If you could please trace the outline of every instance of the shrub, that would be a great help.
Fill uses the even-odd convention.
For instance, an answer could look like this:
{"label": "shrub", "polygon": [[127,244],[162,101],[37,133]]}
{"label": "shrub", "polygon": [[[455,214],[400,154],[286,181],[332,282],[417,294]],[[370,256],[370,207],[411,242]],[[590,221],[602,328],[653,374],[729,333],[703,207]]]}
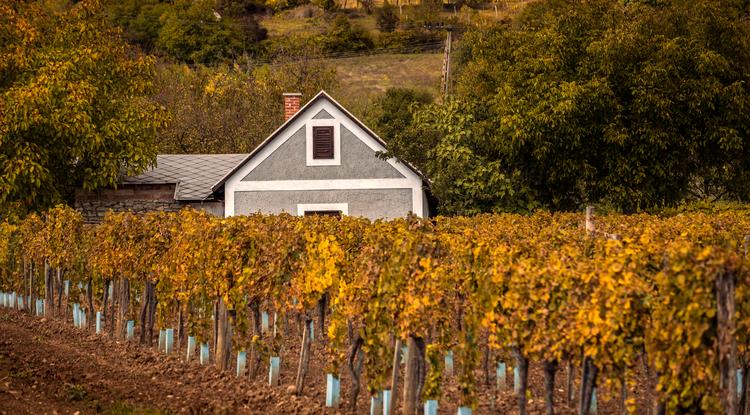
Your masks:
{"label": "shrub", "polygon": [[377,26],[380,32],[387,33],[393,32],[398,24],[399,18],[395,11],[395,10],[387,0],[385,0],[382,8],[377,9],[376,14],[376,20]]}
{"label": "shrub", "polygon": [[321,39],[322,48],[327,52],[335,52],[356,51],[372,49],[374,45],[373,41],[365,30],[361,27],[357,25],[352,25],[346,15],[340,14],[334,20],[331,26]]}

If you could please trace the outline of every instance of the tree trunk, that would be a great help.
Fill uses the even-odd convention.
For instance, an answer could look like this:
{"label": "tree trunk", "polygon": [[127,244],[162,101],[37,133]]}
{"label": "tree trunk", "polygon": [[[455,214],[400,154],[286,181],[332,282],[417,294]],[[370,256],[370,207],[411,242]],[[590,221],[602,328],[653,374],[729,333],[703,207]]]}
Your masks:
{"label": "tree trunk", "polygon": [[95,324],[95,313],[93,299],[93,292],[92,277],[89,276],[87,284],[87,289],[88,311],[88,319],[87,323],[90,328],[92,324]]}
{"label": "tree trunk", "polygon": [[212,347],[214,355],[215,356],[217,352],[218,340],[218,329],[219,311],[218,300],[215,300],[213,306],[213,343]]}
{"label": "tree trunk", "polygon": [[742,374],[742,382],[739,386],[740,394],[738,405],[738,415],[748,415],[748,370],[750,367],[750,362],[742,358],[740,363]]}
{"label": "tree trunk", "polygon": [[628,415],[627,401],[628,397],[628,390],[627,381],[625,375],[623,375],[623,378],[621,382],[621,413],[624,415]]}
{"label": "tree trunk", "polygon": [[178,325],[177,329],[178,333],[177,338],[177,347],[180,351],[184,342],[184,314],[183,307],[179,300],[177,300],[178,314]]}
{"label": "tree trunk", "polygon": [[128,315],[130,299],[130,290],[129,279],[123,278],[120,282],[121,287],[118,295],[119,311],[117,317],[117,328],[118,338],[122,339],[126,339],[127,333],[127,325],[126,323]]}
{"label": "tree trunk", "polygon": [[[262,337],[262,327],[260,307],[257,300],[252,300],[249,305],[250,313],[252,320],[253,337],[254,336]],[[251,351],[249,377],[251,378],[255,378],[261,366],[261,353],[257,350],[257,346],[254,341],[251,347]]]}
{"label": "tree trunk", "polygon": [[119,282],[113,279],[111,283],[112,287],[111,305],[109,319],[110,323],[109,326],[109,337],[114,337],[116,331],[115,324],[115,319],[117,303],[119,302]]}
{"label": "tree trunk", "polygon": [[109,293],[109,289],[110,281],[105,279],[104,284],[104,289],[102,303],[102,320],[106,322],[107,312],[107,308]]}
{"label": "tree trunk", "polygon": [[148,335],[148,344],[150,348],[153,344],[155,319],[155,312],[157,304],[157,299],[155,293],[155,283],[151,282],[149,289],[149,300],[148,323],[148,329],[147,327]]}
{"label": "tree trunk", "polygon": [[[57,269],[57,283],[58,287],[57,296],[57,300],[58,316],[62,316],[63,318],[67,318],[67,306],[64,310],[62,307],[63,285],[63,271],[59,266]],[[67,305],[67,297],[66,299],[66,307]]]}
{"label": "tree trunk", "polygon": [[397,338],[395,341],[391,381],[391,404],[392,412],[395,412],[395,408],[397,407],[398,387],[400,370],[401,358],[401,349],[402,345],[401,340]]}
{"label": "tree trunk", "polygon": [[575,367],[572,361],[568,361],[567,366],[567,375],[566,402],[569,407],[574,403],[575,389]]}
{"label": "tree trunk", "polygon": [[426,347],[424,339],[420,337],[417,340],[417,350],[416,348],[418,363],[418,383],[416,399],[417,399],[417,411],[418,409],[422,394],[425,381],[426,373],[426,366],[425,357]]}
{"label": "tree trunk", "polygon": [[319,337],[322,341],[324,337],[323,333],[326,333],[325,328],[325,324],[326,310],[328,295],[324,294],[318,302],[318,317],[319,333],[320,333]]}
{"label": "tree trunk", "polygon": [[544,364],[545,393],[545,406],[547,415],[554,415],[554,395],[555,377],[555,373],[557,369],[558,363],[555,359],[551,361],[545,361]]}
{"label": "tree trunk", "polygon": [[526,397],[528,373],[528,361],[521,351],[519,347],[512,347],[513,353],[516,360],[516,365],[519,376],[519,390],[517,398],[519,410],[519,415],[527,415],[527,397]]}
{"label": "tree trunk", "polygon": [[717,278],[715,284],[716,291],[717,313],[719,360],[719,387],[721,403],[724,414],[737,414],[737,385],[736,381],[737,359],[737,349],[734,335],[735,325],[734,321],[735,307],[735,290],[734,275],[730,273],[723,273]]}
{"label": "tree trunk", "polygon": [[141,309],[139,319],[140,331],[139,340],[139,344],[144,344],[146,336],[146,322],[149,305],[149,300],[150,296],[149,289],[150,283],[147,278],[144,284],[143,292],[141,298]]}
{"label": "tree trunk", "polygon": [[351,348],[348,359],[348,367],[350,375],[352,379],[352,395],[350,403],[350,409],[352,413],[356,413],[357,401],[360,390],[360,377],[363,359],[362,358],[361,347],[363,340],[358,336]]}
{"label": "tree trunk", "polygon": [[491,385],[490,368],[490,355],[491,355],[490,351],[489,344],[487,344],[484,349],[483,358],[483,369],[484,373],[485,385],[489,387]]}
{"label": "tree trunk", "polygon": [[579,412],[580,415],[587,415],[590,409],[593,392],[596,382],[598,372],[598,368],[594,364],[590,357],[584,357],[580,403]]}
{"label": "tree trunk", "polygon": [[48,260],[45,259],[44,264],[45,288],[45,314],[50,313],[54,306],[54,298],[52,284],[52,278],[51,269]]}
{"label": "tree trunk", "polygon": [[406,360],[406,367],[404,379],[404,392],[403,415],[415,415],[418,407],[419,399],[418,392],[419,384],[419,343],[420,339],[414,335],[410,335],[407,342],[408,350]]}
{"label": "tree trunk", "polygon": [[305,323],[302,330],[303,333],[298,370],[295,385],[295,391],[296,395],[301,396],[304,391],[304,382],[309,366],[309,359],[311,343],[309,333],[309,327],[313,320],[309,318],[305,318]]}
{"label": "tree trunk", "polygon": [[217,326],[216,354],[215,365],[218,370],[228,370],[230,366],[231,346],[231,327],[229,321],[229,313],[223,298],[220,297],[217,301],[217,307],[218,315],[216,327]]}

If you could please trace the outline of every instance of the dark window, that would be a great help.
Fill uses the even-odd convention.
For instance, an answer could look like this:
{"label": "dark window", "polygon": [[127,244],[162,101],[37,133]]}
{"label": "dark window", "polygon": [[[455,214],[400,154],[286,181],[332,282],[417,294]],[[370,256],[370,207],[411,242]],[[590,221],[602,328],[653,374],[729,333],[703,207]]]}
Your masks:
{"label": "dark window", "polygon": [[304,216],[312,216],[316,215],[323,216],[334,216],[339,218],[342,216],[342,212],[338,210],[319,210],[317,211],[305,211]]}
{"label": "dark window", "polygon": [[313,129],[313,159],[334,159],[334,151],[333,128],[332,126],[315,126]]}

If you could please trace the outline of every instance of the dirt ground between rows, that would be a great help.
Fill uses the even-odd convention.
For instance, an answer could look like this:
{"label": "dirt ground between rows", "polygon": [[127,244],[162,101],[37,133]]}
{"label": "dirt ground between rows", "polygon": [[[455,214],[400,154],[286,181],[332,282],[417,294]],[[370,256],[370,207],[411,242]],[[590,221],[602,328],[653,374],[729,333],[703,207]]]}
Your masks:
{"label": "dirt ground between rows", "polygon": [[[0,309],[0,414],[76,414],[100,413],[111,414],[144,413],[293,414],[342,414],[350,411],[325,408],[325,374],[324,345],[316,340],[304,397],[293,396],[289,387],[293,384],[299,350],[292,345],[282,352],[281,387],[269,387],[263,375],[254,380],[236,377],[231,373],[218,371],[212,367],[185,362],[181,352],[168,356],[135,342],[119,341],[78,329],[60,320],[34,317],[19,311]],[[492,387],[483,383],[480,387],[478,414],[516,414],[515,398],[510,390],[500,393],[492,409]],[[530,414],[544,414],[542,373],[539,367],[532,365],[530,372]],[[444,397],[439,403],[440,414],[456,414],[458,389],[454,379],[448,379],[444,386]],[[556,414],[571,415],[576,411],[564,405],[564,370],[560,370],[557,377]],[[604,389],[599,395],[599,414],[620,414],[617,396],[609,396]],[[363,382],[356,413],[369,414],[369,397]],[[342,408],[347,408],[351,381],[344,373],[341,380]]]}

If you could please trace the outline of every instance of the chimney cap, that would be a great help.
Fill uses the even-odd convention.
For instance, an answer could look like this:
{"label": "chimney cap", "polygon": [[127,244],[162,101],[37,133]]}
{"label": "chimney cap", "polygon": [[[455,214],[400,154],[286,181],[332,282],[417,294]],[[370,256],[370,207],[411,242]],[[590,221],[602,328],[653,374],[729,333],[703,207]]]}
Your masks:
{"label": "chimney cap", "polygon": [[286,92],[288,93],[283,93],[283,96],[302,96],[302,93],[296,92]]}

